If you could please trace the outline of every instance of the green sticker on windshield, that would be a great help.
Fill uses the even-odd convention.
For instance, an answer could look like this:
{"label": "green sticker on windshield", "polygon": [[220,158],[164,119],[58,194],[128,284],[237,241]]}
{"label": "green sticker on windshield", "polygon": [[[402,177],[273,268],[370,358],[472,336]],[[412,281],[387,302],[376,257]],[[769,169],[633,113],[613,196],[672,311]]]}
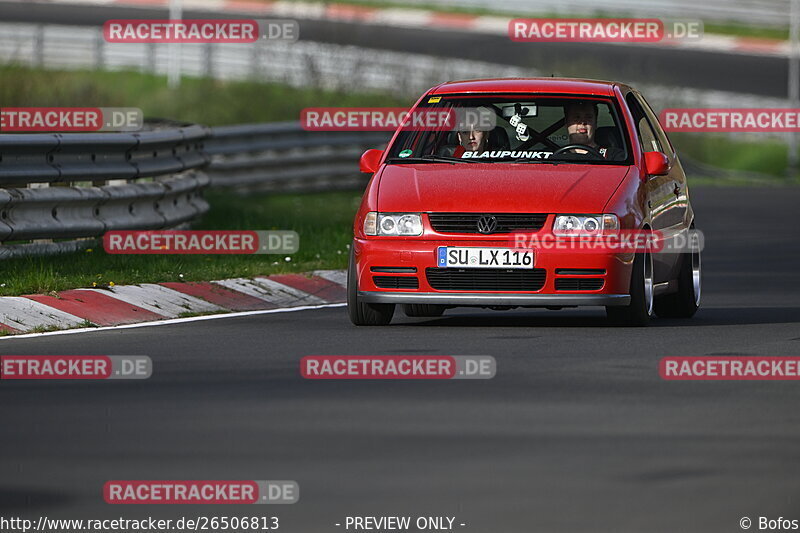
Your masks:
{"label": "green sticker on windshield", "polygon": [[402,158],[405,158],[411,156],[413,152],[413,150],[409,149],[407,149],[400,152],[399,152],[398,156]]}

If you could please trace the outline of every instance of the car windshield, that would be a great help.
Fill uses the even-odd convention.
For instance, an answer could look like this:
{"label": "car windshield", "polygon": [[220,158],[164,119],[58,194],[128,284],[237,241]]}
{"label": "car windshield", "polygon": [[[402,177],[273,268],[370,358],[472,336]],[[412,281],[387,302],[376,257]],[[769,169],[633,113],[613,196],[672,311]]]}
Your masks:
{"label": "car windshield", "polygon": [[429,96],[421,103],[414,114],[440,114],[449,112],[456,118],[447,123],[443,121],[435,127],[403,129],[389,149],[387,163],[394,164],[430,162],[535,163],[630,164],[627,136],[621,127],[617,108],[610,99],[593,96],[563,96],[535,94],[525,95],[480,97],[459,95]]}

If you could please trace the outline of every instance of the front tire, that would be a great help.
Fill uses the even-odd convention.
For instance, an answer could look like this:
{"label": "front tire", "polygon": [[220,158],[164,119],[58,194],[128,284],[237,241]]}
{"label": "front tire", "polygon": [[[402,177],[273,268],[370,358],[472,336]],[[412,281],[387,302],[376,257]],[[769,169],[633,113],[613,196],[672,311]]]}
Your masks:
{"label": "front tire", "polygon": [[378,326],[387,325],[391,322],[395,309],[395,304],[376,304],[361,302],[358,296],[358,286],[353,246],[351,245],[350,257],[348,270],[347,295],[347,305],[349,317],[352,323],[357,326]]}
{"label": "front tire", "polygon": [[681,264],[678,279],[678,289],[676,293],[660,296],[655,301],[655,311],[658,316],[664,318],[691,318],[696,312],[699,306],[701,291],[701,258],[699,249],[689,253],[681,254]]}
{"label": "front tire", "polygon": [[648,325],[652,316],[654,304],[653,291],[653,262],[651,252],[648,250],[643,253],[636,254],[634,261],[631,275],[630,292],[631,302],[626,306],[606,306],[607,317],[614,323],[618,325],[639,327]]}

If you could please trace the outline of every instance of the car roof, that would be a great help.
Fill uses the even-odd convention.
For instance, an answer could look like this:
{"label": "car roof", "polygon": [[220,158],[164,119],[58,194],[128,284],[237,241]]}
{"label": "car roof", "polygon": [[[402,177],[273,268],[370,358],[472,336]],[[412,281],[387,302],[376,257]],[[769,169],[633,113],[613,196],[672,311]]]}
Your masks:
{"label": "car roof", "polygon": [[613,96],[614,92],[614,86],[624,87],[624,85],[614,82],[597,80],[547,77],[548,78],[514,78],[480,79],[447,82],[433,88],[429,94],[499,93],[536,92],[566,94],[577,94]]}

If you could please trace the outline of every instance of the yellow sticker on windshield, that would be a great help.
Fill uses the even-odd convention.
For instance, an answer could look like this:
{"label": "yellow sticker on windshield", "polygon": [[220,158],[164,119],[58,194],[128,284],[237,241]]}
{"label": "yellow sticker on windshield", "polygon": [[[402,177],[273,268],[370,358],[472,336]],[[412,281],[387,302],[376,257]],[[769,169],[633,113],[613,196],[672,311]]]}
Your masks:
{"label": "yellow sticker on windshield", "polygon": [[429,98],[428,103],[436,103],[440,102],[441,98],[440,96],[435,96],[437,97],[433,97]]}

